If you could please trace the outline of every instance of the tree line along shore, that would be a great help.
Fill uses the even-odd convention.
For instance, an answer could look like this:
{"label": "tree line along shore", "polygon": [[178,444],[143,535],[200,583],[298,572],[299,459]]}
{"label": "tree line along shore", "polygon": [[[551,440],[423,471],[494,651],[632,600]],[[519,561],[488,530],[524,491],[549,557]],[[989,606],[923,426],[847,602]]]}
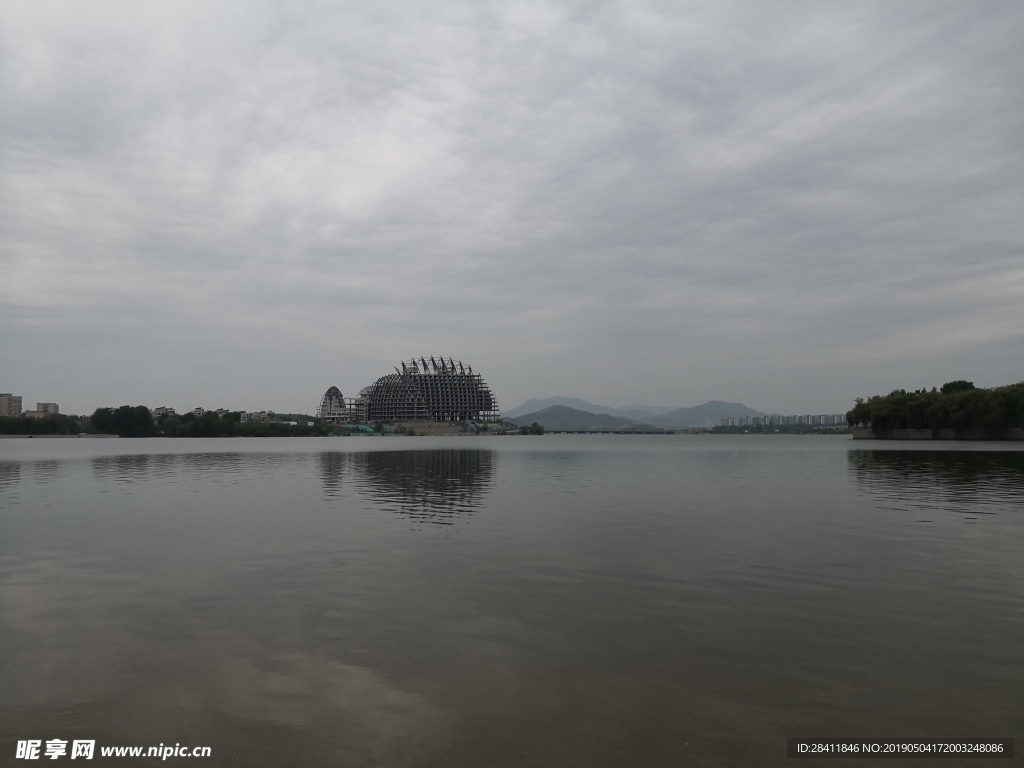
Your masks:
{"label": "tree line along shore", "polygon": [[1010,430],[1024,428],[1024,382],[993,388],[979,388],[969,381],[959,380],[946,383],[939,389],[908,391],[904,389],[895,390],[887,395],[857,398],[855,407],[847,413],[847,420],[851,427],[869,427],[876,436],[882,437],[897,430],[931,430],[936,438],[940,432],[950,431],[956,435],[981,435],[986,439],[1005,440]]}
{"label": "tree line along shore", "polygon": [[[122,437],[292,437],[366,433],[391,434],[414,434],[413,430],[401,430],[379,423],[372,425],[333,425],[304,414],[280,414],[275,419],[256,421],[243,421],[241,412],[217,413],[209,410],[203,414],[162,414],[156,418],[146,406],[124,406],[116,408],[97,408],[91,416],[56,415],[39,418],[0,418],[0,435],[114,435]],[[536,424],[517,429],[520,434],[544,434],[544,427]],[[465,431],[487,431],[488,424],[478,425],[465,425]],[[300,423],[287,423],[296,420]]]}
{"label": "tree line along shore", "polygon": [[[155,419],[147,406],[125,406],[115,408],[97,408],[91,416],[57,415],[40,418],[0,418],[0,435],[65,435],[102,434],[126,437],[207,437],[236,436],[240,437],[313,436],[329,434],[327,426],[317,423],[290,424],[283,420],[241,422],[241,412],[231,412],[221,415],[211,411],[199,416],[189,413],[178,415],[163,415]],[[313,417],[302,417],[308,421],[313,421]]]}

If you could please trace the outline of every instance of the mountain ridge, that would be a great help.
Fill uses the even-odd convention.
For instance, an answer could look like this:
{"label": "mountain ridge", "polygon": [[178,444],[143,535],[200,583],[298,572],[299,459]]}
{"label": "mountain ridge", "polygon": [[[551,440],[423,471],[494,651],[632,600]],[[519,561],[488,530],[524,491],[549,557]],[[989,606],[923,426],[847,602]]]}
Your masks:
{"label": "mountain ridge", "polygon": [[[522,405],[505,413],[506,418],[513,421],[545,410],[552,407],[563,407],[595,415],[606,415],[621,419],[633,424],[641,424],[665,428],[710,427],[718,425],[722,418],[749,416],[763,416],[767,414],[740,403],[714,400],[695,406],[664,410],[659,415],[646,410],[639,404],[633,404],[621,409],[594,404],[575,397],[557,396],[540,400],[532,398]],[[664,409],[658,405],[658,410]]]}
{"label": "mountain ridge", "polygon": [[650,425],[640,425],[629,419],[608,414],[598,414],[562,405],[553,405],[535,412],[509,418],[511,422],[521,426],[537,423],[549,430],[567,430],[571,431],[586,430],[630,429]]}
{"label": "mountain ridge", "polygon": [[618,409],[608,406],[594,404],[575,397],[554,396],[540,400],[532,398],[521,405],[504,413],[505,417],[515,418],[521,415],[536,412],[552,406],[562,406],[595,414],[605,414],[619,416]]}

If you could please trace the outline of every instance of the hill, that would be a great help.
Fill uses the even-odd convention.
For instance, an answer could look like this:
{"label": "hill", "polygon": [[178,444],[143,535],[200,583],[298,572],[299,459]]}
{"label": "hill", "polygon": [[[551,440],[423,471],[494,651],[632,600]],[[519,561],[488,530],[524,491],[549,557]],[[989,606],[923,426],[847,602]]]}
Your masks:
{"label": "hill", "polygon": [[645,426],[628,419],[605,414],[597,414],[560,405],[555,405],[507,420],[521,426],[529,425],[535,422],[543,426],[549,431],[566,430],[594,430],[627,429]]}
{"label": "hill", "polygon": [[746,416],[765,416],[765,413],[752,409],[742,404],[719,401],[709,401],[701,405],[688,408],[680,408],[665,414],[645,421],[658,426],[669,426],[682,428],[689,427],[712,427],[718,425],[723,418]]}
{"label": "hill", "polygon": [[[702,406],[691,408],[676,408],[668,406],[655,406],[633,403],[619,408],[596,404],[574,397],[555,396],[542,399],[531,398],[519,407],[504,412],[505,416],[512,419],[553,406],[563,406],[594,414],[605,414],[649,424],[652,418],[662,418],[668,420],[656,422],[663,426],[705,426],[702,420],[705,416],[698,409],[721,405],[740,410],[730,410],[715,420],[715,425],[722,416],[763,415],[743,405],[710,401]],[[698,422],[688,423],[690,418],[697,418]],[[681,417],[685,423],[678,423]]]}
{"label": "hill", "polygon": [[712,401],[693,407],[672,409],[661,406],[647,406],[635,404],[619,409],[594,404],[577,398],[557,396],[541,400],[531,399],[519,407],[504,413],[505,418],[520,423],[519,419],[534,415],[553,407],[566,407],[572,410],[593,414],[602,414],[615,417],[631,423],[670,429],[693,427],[715,427],[724,418],[747,416],[762,416],[766,414],[739,403]]}
{"label": "hill", "polygon": [[555,396],[541,400],[532,398],[520,406],[503,413],[506,418],[514,419],[522,415],[538,412],[552,406],[564,406],[572,409],[594,414],[605,414],[621,416],[616,409],[608,406],[597,405],[574,397]]}
{"label": "hill", "polygon": [[652,416],[660,416],[677,409],[672,406],[653,406],[634,403],[617,408],[615,415],[638,419],[646,419]]}

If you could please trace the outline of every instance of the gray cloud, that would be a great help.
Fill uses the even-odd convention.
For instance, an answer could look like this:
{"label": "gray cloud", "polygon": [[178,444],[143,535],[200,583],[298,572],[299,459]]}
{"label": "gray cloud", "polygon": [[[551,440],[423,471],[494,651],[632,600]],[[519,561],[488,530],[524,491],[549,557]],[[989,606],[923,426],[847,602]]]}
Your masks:
{"label": "gray cloud", "polygon": [[1024,348],[1024,77],[1024,9],[1015,3],[544,4],[335,6],[331,4],[89,3],[9,4],[0,31],[0,310],[0,387],[77,410],[124,402],[309,410],[331,382],[352,392],[412,354],[450,353],[483,370],[505,407],[560,392],[612,404],[635,401],[690,405],[712,398],[739,400],[768,411],[836,411],[860,395],[966,377],[988,386],[1020,379]]}

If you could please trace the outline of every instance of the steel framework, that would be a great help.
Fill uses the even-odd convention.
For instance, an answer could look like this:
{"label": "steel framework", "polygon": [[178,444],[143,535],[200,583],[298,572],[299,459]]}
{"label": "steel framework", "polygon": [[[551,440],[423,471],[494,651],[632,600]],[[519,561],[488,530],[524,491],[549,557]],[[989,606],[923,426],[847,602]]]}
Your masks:
{"label": "steel framework", "polygon": [[326,392],[316,410],[316,416],[323,419],[327,423],[343,423],[357,419],[359,415],[357,399],[346,398],[336,386],[331,386]]}
{"label": "steel framework", "polygon": [[498,422],[501,417],[496,400],[481,375],[453,358],[421,358],[402,362],[401,370],[395,368],[396,373],[383,376],[360,393],[365,402],[366,420],[371,421],[405,421],[426,420],[448,422],[473,421]]}

